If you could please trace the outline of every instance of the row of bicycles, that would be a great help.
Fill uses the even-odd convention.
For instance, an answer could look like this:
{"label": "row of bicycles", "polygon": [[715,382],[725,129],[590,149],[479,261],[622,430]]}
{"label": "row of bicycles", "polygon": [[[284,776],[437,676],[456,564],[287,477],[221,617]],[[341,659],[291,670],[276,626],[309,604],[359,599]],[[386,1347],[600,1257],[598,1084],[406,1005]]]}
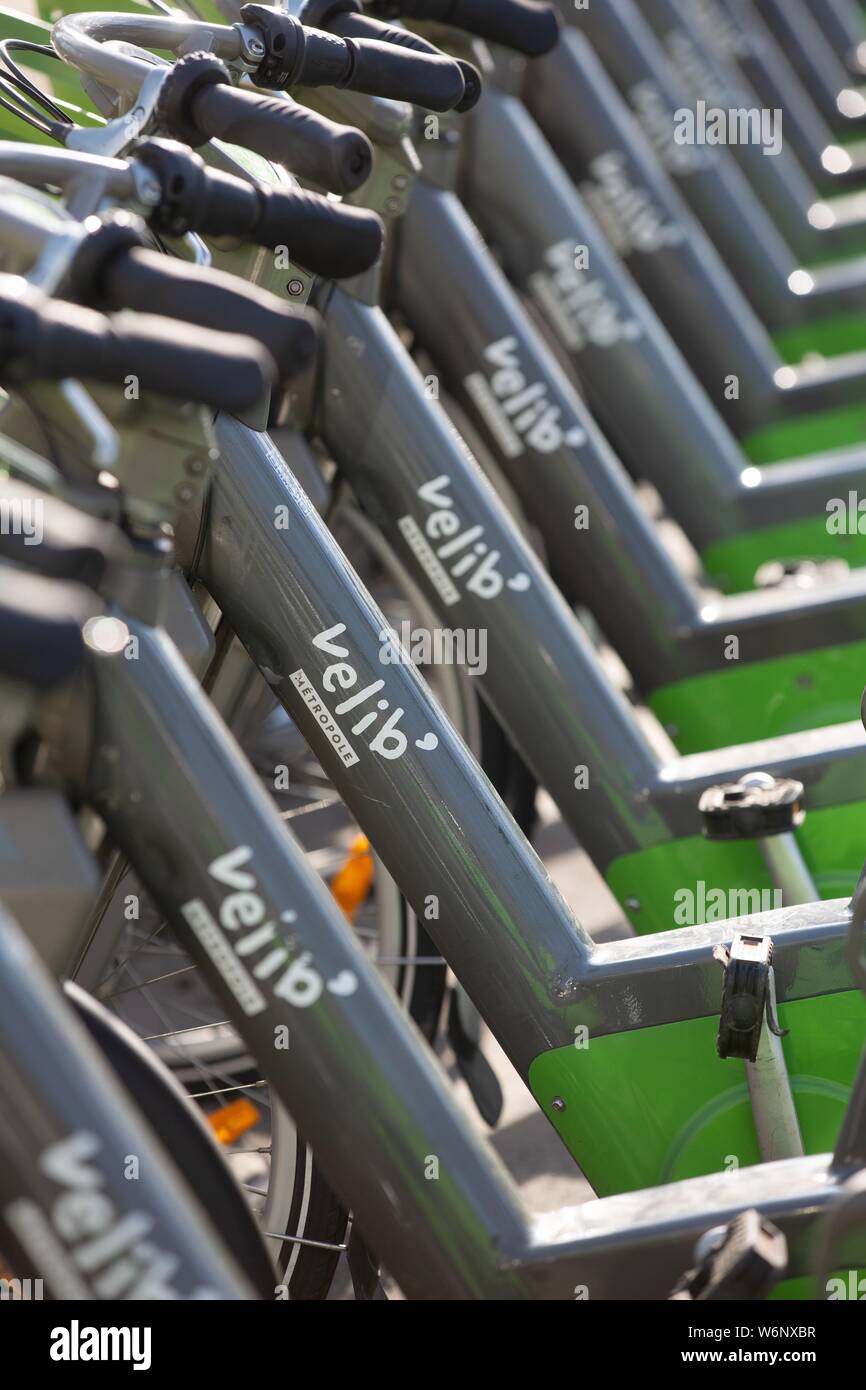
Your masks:
{"label": "row of bicycles", "polygon": [[[866,741],[859,703],[866,673],[866,17],[854,0],[297,0],[283,3],[40,0],[39,14],[0,8],[0,1273],[5,1297],[38,1279],[51,1300],[326,1300],[342,1281],[355,1300],[734,1300],[859,1298],[866,1287]],[[481,1046],[490,1032],[598,1199],[534,1216],[452,1086],[456,1074],[488,1127],[502,1112],[501,1086]],[[594,942],[532,848],[542,789],[618,904],[629,934]]]}

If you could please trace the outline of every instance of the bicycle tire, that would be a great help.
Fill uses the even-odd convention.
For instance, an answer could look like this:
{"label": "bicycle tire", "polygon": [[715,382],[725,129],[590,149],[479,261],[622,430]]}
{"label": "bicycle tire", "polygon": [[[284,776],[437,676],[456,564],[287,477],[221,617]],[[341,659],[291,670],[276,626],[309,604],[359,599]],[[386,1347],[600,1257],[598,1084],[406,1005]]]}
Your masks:
{"label": "bicycle tire", "polygon": [[134,1031],[72,981],[63,984],[65,995],[114,1072],[187,1179],[194,1183],[195,1191],[208,1217],[262,1299],[274,1299],[275,1271],[249,1205],[213,1139],[204,1118],[159,1058],[138,1038]]}

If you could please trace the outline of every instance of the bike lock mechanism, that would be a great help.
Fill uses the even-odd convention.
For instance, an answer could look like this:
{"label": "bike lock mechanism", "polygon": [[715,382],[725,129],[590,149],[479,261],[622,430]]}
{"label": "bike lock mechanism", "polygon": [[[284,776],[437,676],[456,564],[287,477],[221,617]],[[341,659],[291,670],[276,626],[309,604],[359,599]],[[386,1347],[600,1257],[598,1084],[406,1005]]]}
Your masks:
{"label": "bike lock mechanism", "polygon": [[[776,1021],[775,983],[772,966],[773,943],[771,937],[736,933],[729,949],[719,946],[713,953],[725,967],[717,1050],[720,1058],[741,1058],[745,1062],[751,1105],[760,1151],[764,1159],[794,1156],[804,1150],[781,1040],[784,1033]],[[786,905],[818,898],[792,832],[804,819],[802,784],[794,779],[779,779],[758,771],[736,782],[707,788],[698,802],[706,838],[717,841],[756,841]]]}
{"label": "bike lock mechanism", "polygon": [[761,1157],[764,1161],[803,1154],[803,1142],[781,1040],[787,1031],[780,1028],[776,1018],[775,982],[772,965],[773,943],[771,936],[756,936],[737,932],[729,949],[718,945],[712,954],[725,966],[717,1047],[719,1058],[740,1058],[744,1061],[754,1123]]}
{"label": "bike lock mechanism", "polygon": [[781,891],[785,906],[816,900],[820,896],[799,851],[793,832],[805,819],[802,783],[790,778],[778,778],[756,770],[735,783],[720,784],[706,789],[698,802],[705,838],[716,841],[754,840],[757,844],[775,885]]}
{"label": "bike lock mechanism", "polygon": [[670,1295],[671,1301],[737,1301],[766,1299],[786,1273],[788,1257],[787,1242],[782,1232],[756,1210],[742,1211],[725,1229],[708,1232],[696,1249],[697,1265],[685,1274]]}

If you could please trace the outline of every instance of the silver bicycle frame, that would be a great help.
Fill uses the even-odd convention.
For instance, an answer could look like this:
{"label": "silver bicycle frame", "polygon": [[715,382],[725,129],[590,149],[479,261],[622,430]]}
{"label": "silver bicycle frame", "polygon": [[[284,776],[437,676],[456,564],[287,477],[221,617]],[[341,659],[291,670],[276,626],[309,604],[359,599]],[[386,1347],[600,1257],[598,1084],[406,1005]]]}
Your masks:
{"label": "silver bicycle frame", "polygon": [[[605,212],[604,230],[611,233],[620,255],[703,383],[713,401],[737,430],[749,429],[794,412],[825,409],[854,402],[854,384],[863,371],[862,353],[848,354],[814,372],[803,366],[785,368],[766,330],[710,240],[655,159],[623,98],[582,31],[567,26],[556,49],[530,66],[527,98],[530,109],[592,210]],[[630,188],[645,210],[645,224],[617,230],[612,209]],[[739,399],[725,389],[732,375],[739,380]],[[628,30],[622,40],[627,53],[631,42]],[[708,321],[715,326],[712,335],[705,332]]]}
{"label": "silver bicycle frame", "polygon": [[[651,1297],[666,1291],[689,1262],[696,1237],[746,1206],[757,1206],[791,1237],[793,1275],[809,1270],[808,1238],[860,1154],[863,1135],[847,1140],[844,1166],[831,1167],[826,1156],[773,1163],[562,1211],[530,1224],[505,1176],[457,1114],[441,1077],[353,938],[328,894],[286,835],[282,822],[165,636],[123,615],[127,629],[140,640],[138,660],[127,661],[122,652],[93,654],[91,669],[95,698],[94,755],[87,783],[89,795],[187,949],[198,960],[275,1089],[312,1143],[325,1172],[409,1297],[571,1298],[580,1285],[593,1297]],[[675,966],[680,1004],[706,1010],[708,975],[718,976],[711,946],[730,938],[730,923],[673,933],[646,943],[621,942],[591,950],[597,1007],[618,1014],[623,1002],[620,980],[629,979],[628,1010],[648,1026],[659,1017],[658,972]],[[848,924],[830,904],[809,912],[808,927],[799,908],[751,920],[773,934],[781,996],[795,997],[803,984],[802,951],[810,958],[819,940],[837,956],[841,980]],[[459,923],[444,915],[435,926],[440,940],[465,936]],[[438,1159],[436,1183],[425,1181],[425,1166]],[[288,1027],[289,1051],[274,1044]],[[579,1011],[585,1019],[590,999],[584,994]],[[526,959],[509,964],[530,973]]]}
{"label": "silver bicycle frame", "polygon": [[[474,527],[484,522],[501,555],[512,555],[507,573],[536,576],[528,591],[533,605],[533,622],[527,627],[522,616],[526,611],[527,592],[503,595],[503,600],[515,605],[515,619],[497,651],[504,653],[483,680],[485,692],[541,781],[553,791],[567,820],[576,828],[601,868],[620,852],[664,840],[671,832],[662,785],[666,777],[620,695],[615,695],[588,646],[543,579],[525,546],[521,555],[516,536],[502,509],[492,513],[493,499],[451,441],[447,456],[444,430],[432,434],[427,401],[422,416],[420,385],[404,372],[393,381],[400,386],[384,396],[375,376],[359,374],[359,362],[378,363],[378,380],[387,382],[394,366],[393,338],[385,337],[381,317],[337,291],[325,311],[335,329],[330,356],[336,374],[324,399],[333,402],[333,392],[347,392],[347,409],[328,414],[335,423],[324,426],[338,437],[340,417],[356,426],[375,402],[378,421],[371,415],[366,422],[372,433],[371,457],[389,441],[392,467],[407,451],[395,442],[411,438],[416,453],[428,437],[434,446],[420,480],[416,464],[408,472],[404,462],[401,507],[410,518],[418,483],[441,477],[442,459],[450,456],[449,475],[462,480],[465,497],[471,502],[468,519]],[[727,630],[734,611],[754,622],[756,635],[768,614],[804,612],[788,594],[780,606],[763,598],[742,600],[740,609],[725,609],[703,628],[706,658],[714,662],[721,645],[718,634]],[[491,272],[487,259],[464,250],[465,281],[460,284],[454,301],[466,305],[477,295],[482,326],[490,325],[491,301],[496,304],[497,285],[491,290]],[[527,671],[545,670],[545,689],[569,658],[573,667],[561,694],[551,701],[552,719],[526,725],[526,701],[540,695]],[[632,504],[623,474],[620,482],[594,513],[613,517],[631,509],[639,537],[646,537],[644,550],[655,559],[658,554],[654,533]],[[795,752],[791,740],[759,749],[771,765],[789,767],[792,760],[813,771],[826,764],[822,747],[816,758],[805,743]],[[341,452],[350,477],[370,496],[385,485],[379,469],[358,470],[364,465],[348,437]],[[670,627],[673,632],[688,631],[689,616],[695,615],[696,600],[678,578]],[[573,531],[568,524],[573,501],[556,499],[561,541],[554,558],[567,555],[567,562],[574,562]],[[862,730],[857,726],[836,733],[832,748],[845,761],[862,748]],[[635,631],[635,612],[645,611],[644,636],[655,634],[658,642],[657,608],[634,609],[624,604],[622,629],[625,636]],[[688,834],[697,829],[697,787],[689,776],[684,784],[695,798],[689,809],[681,802],[680,823],[689,823]],[[648,562],[643,568],[643,583],[634,586],[635,601],[645,605],[647,586],[660,583],[656,565]],[[572,769],[586,761],[588,748],[592,750],[591,790],[575,787]],[[701,766],[705,786],[721,779],[719,772],[731,763],[724,755],[719,761],[709,757]],[[593,571],[604,589],[605,574],[623,568],[623,551],[611,550],[604,564]],[[473,617],[472,626],[489,628],[489,605],[474,599],[471,611],[464,602],[463,612]],[[440,234],[422,247],[427,266],[451,242]],[[809,782],[813,805],[822,805],[828,781],[822,774]],[[452,216],[450,195],[423,190]],[[418,561],[401,532],[400,540],[407,562],[418,570]],[[425,572],[420,577],[433,599],[443,600]],[[393,516],[393,492],[388,506],[376,503],[375,514]],[[262,519],[263,534],[273,540],[272,513]],[[859,798],[859,788],[851,768],[848,799]],[[525,657],[516,642],[529,631],[532,639]],[[606,528],[597,527],[584,534],[605,540]],[[544,633],[546,619],[545,656],[539,659],[539,635]],[[845,780],[842,770],[832,781],[836,795]],[[633,538],[625,550],[640,554],[641,546]],[[754,650],[767,651],[762,636],[756,639]],[[496,331],[500,334],[516,321],[511,317]],[[823,616],[830,604],[818,605],[814,613]],[[773,628],[784,635],[788,627],[774,622]],[[445,603],[440,609],[449,620],[453,617]],[[452,257],[451,280],[460,261]],[[336,311],[349,316],[341,326]],[[471,247],[471,238],[463,236],[463,248]],[[568,460],[568,451],[562,451],[556,461]],[[524,471],[522,476],[524,492],[529,481]],[[568,710],[568,723],[562,720],[563,709]],[[411,417],[407,408],[417,402]]]}
{"label": "silver bicycle frame", "polygon": [[[571,1233],[564,1237],[562,1226],[557,1234],[550,1234],[549,1229],[546,1235],[550,1244],[538,1257],[539,1279],[544,1278],[546,1287],[550,1288],[550,1280],[554,1279],[552,1286],[564,1290],[564,1282],[556,1283],[556,1279],[563,1280],[566,1275],[573,1281],[574,1277],[573,1261],[579,1255],[586,1257],[592,1238],[591,1234],[592,1224],[586,1229],[571,1229]],[[193,818],[193,824],[197,824],[197,819],[202,813],[202,806],[196,805],[189,798],[183,801],[183,813],[178,811],[178,819],[171,827],[174,832],[173,836],[169,827],[158,827],[158,832],[154,846],[153,857],[150,861],[150,879],[156,883],[156,877],[162,877],[165,882],[165,861],[164,857],[165,847],[163,840],[167,840],[168,845],[174,845],[181,844],[182,840],[178,840],[178,835],[182,827],[188,826],[190,814]],[[160,684],[160,695],[150,684],[147,691],[146,711],[150,718],[150,722],[145,725],[151,734],[154,726],[165,729],[177,727],[177,719],[172,719],[172,714],[178,715],[177,709],[171,699],[171,690]],[[114,674],[114,680],[120,685],[122,698],[118,695],[117,702],[120,708],[116,710],[114,699],[107,699],[111,691],[111,687],[102,693],[106,698],[106,702],[100,702],[100,709],[106,710],[115,709],[113,720],[110,721],[111,738],[116,732],[119,738],[122,732],[119,727],[121,722],[121,709],[128,712],[129,700],[128,688],[132,680],[131,676],[125,677],[117,662],[111,668]],[[156,766],[160,759],[148,759],[143,749],[139,748],[138,755],[128,759],[132,769],[131,788],[145,787],[145,790],[152,790],[154,783],[148,779],[156,777]],[[147,795],[140,799],[130,796],[124,803],[126,809],[122,812],[120,821],[115,820],[115,824],[121,827],[118,831],[118,839],[124,831],[124,825],[129,835],[138,834],[140,830],[140,822],[135,808],[143,802],[147,802]],[[804,1182],[808,1187],[809,1179],[817,1172],[824,1173],[824,1163],[818,1163],[809,1169],[790,1169],[787,1165],[775,1176],[783,1176],[785,1180],[793,1177],[801,1183],[801,1188]],[[265,624],[264,630],[254,636],[254,641],[262,643],[268,656],[281,655],[280,651],[274,651],[271,645],[274,641],[270,627]],[[232,543],[230,538],[227,544],[226,531],[231,535],[231,526],[234,521],[234,513],[228,512],[229,525],[214,532],[214,546],[224,545],[230,554]],[[636,1251],[649,1241],[648,1226],[637,1218],[638,1229],[637,1238],[632,1237],[631,1246]],[[614,1209],[614,1220],[616,1220],[616,1211],[619,1209],[620,1215],[627,1215],[629,1220],[634,1220],[637,1215],[637,1200],[632,1200],[631,1205],[617,1197],[614,1201],[619,1202],[620,1207]],[[653,1219],[661,1212],[666,1213],[670,1203],[670,1198],[666,1198],[666,1194],[662,1194],[661,1198],[656,1198],[657,1204]],[[700,967],[696,962],[695,969],[695,983],[698,988],[698,997],[702,999],[701,1006],[705,1009],[706,989],[699,984],[698,977]],[[684,979],[682,968],[684,964],[683,951],[683,945],[669,943],[675,949],[679,945],[677,965],[681,969],[678,969],[678,979]],[[218,814],[213,810],[214,802],[213,795],[206,802],[210,807],[210,811],[206,818],[207,825],[213,830],[214,817]],[[698,1183],[703,1183],[703,1188],[689,1184],[685,1184],[694,1198],[698,1197],[699,1190],[704,1194],[708,1187],[704,1180],[698,1180]],[[675,934],[688,941],[688,950],[695,947],[697,934],[690,931],[687,933]],[[313,547],[310,542],[310,536],[314,529],[310,524],[304,536],[304,543],[307,549],[307,553],[313,553]],[[210,902],[211,908],[211,917],[218,911],[217,902],[213,896],[213,887],[209,884],[211,898],[206,898],[203,902]],[[683,1244],[679,1249],[682,1250],[694,1234],[694,1222],[682,1235]],[[712,929],[702,929],[710,936],[704,940],[699,940],[698,944],[705,949],[712,937]],[[368,627],[372,627],[375,633],[375,614],[368,614]],[[165,674],[164,663],[154,662],[153,669],[160,668],[164,680]],[[263,512],[272,528],[272,518],[275,513],[268,513],[265,505]],[[225,796],[216,796],[215,803],[220,809],[225,800]],[[776,1192],[776,1206],[771,1202],[768,1194],[767,1199],[775,1212],[777,1205],[784,1205],[784,1202],[778,1202],[778,1195]],[[241,429],[232,423],[228,423],[228,434]],[[282,672],[269,665],[267,668],[279,678]],[[320,746],[322,746],[322,762],[324,762],[324,734],[320,739]],[[265,503],[270,502],[272,495],[264,489]],[[784,936],[784,922],[779,922],[778,928]],[[363,1209],[360,1204],[355,1204],[361,1213],[361,1220],[364,1220]],[[399,1268],[385,1254],[385,1257],[395,1270]],[[249,815],[238,824],[250,824]],[[680,1198],[686,1188],[677,1188],[677,1194]],[[285,505],[285,492],[281,492],[282,505]],[[274,470],[275,460],[271,458],[270,463],[271,470]],[[657,1240],[657,1230],[653,1230],[652,1240]],[[214,839],[213,834],[206,839],[213,845]],[[668,945],[666,941],[659,941],[662,949]],[[745,1193],[748,1183],[741,1187],[741,1194]],[[174,869],[170,858],[167,863],[170,870]],[[531,1263],[535,1265],[535,1255],[530,1255]],[[146,647],[148,652],[152,651],[153,643]],[[260,609],[259,618],[259,624],[263,623]],[[767,1188],[761,1187],[762,1194],[766,1194]],[[562,980],[562,983],[571,985],[571,981]],[[603,971],[598,978],[600,984],[603,977]],[[628,942],[628,948],[634,949],[634,945]],[[714,1211],[719,1211],[719,1205],[714,1205]],[[788,1225],[791,1225],[790,1213],[788,1213]],[[157,891],[153,893],[159,900],[160,896]],[[242,807],[249,812],[249,804]],[[163,890],[163,903],[165,903],[165,890]],[[614,994],[619,995],[619,990],[614,990]],[[193,736],[193,745],[195,745],[196,738]],[[175,903],[175,913],[177,913],[177,903]],[[621,962],[614,961],[615,966],[618,962],[621,968]],[[653,992],[648,988],[648,996]],[[752,1191],[758,1191],[758,1187],[754,1187]],[[147,744],[147,748],[152,748],[153,745]],[[221,786],[214,789],[220,792]],[[342,933],[345,941],[345,928]],[[338,977],[343,975],[342,968]],[[260,505],[252,509],[259,510]],[[149,842],[145,836],[145,845]],[[754,1171],[763,1173],[763,1169]],[[830,1184],[830,1190],[833,1190],[833,1184]],[[382,1248],[382,1244],[379,1240],[379,1248]],[[516,1258],[520,1259],[523,1251]],[[172,681],[168,681],[168,685],[172,685]],[[220,764],[225,761],[221,757]],[[774,927],[774,935],[776,935],[776,927]],[[268,1038],[272,1038],[272,1034],[268,1034]],[[297,537],[297,527],[294,535]],[[184,679],[189,682],[189,676]],[[271,899],[271,901],[278,901],[278,899]],[[844,923],[841,930],[845,930]],[[644,1210],[647,1205],[644,1201]],[[589,1229],[589,1238],[586,1234]],[[295,518],[294,512],[291,519]],[[245,516],[242,521],[247,521]],[[124,821],[124,816],[129,818]],[[170,873],[167,878],[172,878]],[[168,913],[169,908],[164,908]],[[575,949],[573,944],[570,949]],[[139,630],[139,636],[143,634]],[[271,644],[269,650],[267,644]],[[122,762],[126,763],[125,757]],[[261,525],[265,524],[260,520]],[[427,1270],[430,1272],[430,1265]],[[102,669],[107,670],[107,666]],[[798,939],[802,941],[802,936]],[[250,948],[251,953],[254,948]],[[306,1133],[310,1133],[309,1128]],[[606,1208],[608,1212],[611,1208]],[[784,1214],[781,1219],[785,1219]],[[132,753],[133,749],[128,750]],[[261,464],[259,466],[261,472]],[[674,1190],[670,1190],[672,1194]]]}
{"label": "silver bicycle frame", "polygon": [[[800,0],[761,0],[754,8],[774,33],[824,117],[829,122],[843,125],[843,108],[838,102],[843,92],[856,96],[856,85],[817,20]],[[862,102],[854,105],[855,119],[863,115]]]}
{"label": "silver bicycle frame", "polygon": [[[56,984],[4,907],[0,906],[0,1109],[3,1119],[0,1141],[0,1225],[4,1250],[19,1278],[40,1278],[54,1298],[62,1300],[192,1298],[251,1298],[251,1291],[205,1221],[190,1186],[152,1135],[70,1008],[59,998]],[[74,1216],[87,1203],[88,1219],[79,1223]]]}
{"label": "silver bicycle frame", "polygon": [[[731,50],[743,47],[743,38],[734,32],[721,5],[696,15],[671,0],[650,0],[642,11],[626,0],[600,26],[590,25],[590,37],[650,139],[658,159],[700,221],[764,321],[772,328],[807,320],[817,313],[844,312],[862,302],[863,264],[858,258],[845,266],[811,269],[807,275],[798,267],[798,257],[809,263],[836,250],[859,249],[859,229],[853,218],[844,226],[826,226],[813,213],[818,194],[811,175],[816,171],[827,178],[819,159],[814,169],[800,165],[796,139],[789,140],[792,106],[794,126],[811,128],[795,75],[776,74],[777,89],[770,112],[779,141],[768,158],[760,145],[734,143],[729,149],[677,145],[673,135],[678,114],[703,101],[705,109],[760,111],[762,104],[745,70],[734,62]],[[625,50],[616,37],[624,25],[630,35]],[[751,213],[742,217],[743,202]]]}
{"label": "silver bicycle frame", "polygon": [[[662,1296],[689,1263],[697,1236],[748,1206],[758,1207],[791,1238],[792,1274],[809,1271],[809,1237],[862,1149],[848,1143],[845,1167],[831,1168],[826,1156],[768,1164],[550,1214],[531,1225],[508,1181],[456,1112],[442,1079],[354,941],[325,890],[286,835],[282,823],[169,644],[157,633],[129,622],[140,643],[137,664],[118,656],[95,656],[96,747],[116,750],[117,758],[95,757],[89,793],[183,943],[199,961],[276,1091],[312,1143],[326,1174],[409,1297],[572,1298],[580,1285],[594,1298]],[[729,923],[657,937],[648,947],[623,942],[592,952],[598,1005],[618,1014],[624,998],[618,979],[629,976],[628,1009],[649,1026],[659,1015],[651,1010],[658,970],[675,967],[682,1004],[705,1009],[709,974],[717,977],[711,946],[730,937]],[[827,904],[804,930],[801,909],[750,920],[773,933],[782,992],[793,994],[819,940],[842,956],[847,927]],[[464,935],[461,926],[443,917],[437,925],[439,938]],[[290,1050],[280,1052],[274,1042],[287,1027]],[[292,985],[288,960],[306,963]],[[435,1157],[437,1180],[424,1180]]]}
{"label": "silver bicycle frame", "polygon": [[[856,449],[778,464],[762,471],[749,467],[740,447],[690,371],[690,367],[601,234],[580,197],[518,98],[489,83],[483,101],[468,120],[460,183],[466,206],[488,241],[501,253],[509,278],[528,296],[576,373],[599,424],[632,472],[657,486],[669,510],[699,549],[719,538],[824,512],[835,488],[855,487],[866,471],[866,451]],[[587,269],[574,267],[579,254]],[[429,298],[439,300],[439,284]]]}
{"label": "silver bicycle frame", "polygon": [[[807,214],[819,196],[815,185],[784,138],[784,110],[781,125],[776,131],[781,148],[771,157],[765,157],[761,145],[732,143],[728,157],[738,165],[752,191],[767,209],[770,235],[776,226],[787,244],[789,263],[792,251],[807,260],[822,255],[822,234],[810,222]],[[690,13],[675,0],[641,0],[640,10],[660,42],[672,66],[682,75],[687,107],[702,99],[710,106],[728,109],[760,110],[760,99],[743,75],[710,51]],[[776,309],[770,309],[768,320],[772,327],[798,317],[796,310],[785,314],[785,291],[789,286],[776,279]],[[863,286],[862,262],[855,269],[852,299],[856,302],[856,286]],[[716,230],[722,218],[703,224],[718,246]],[[738,226],[739,219],[728,211],[727,223]],[[752,279],[746,279],[747,292],[752,289]],[[712,168],[718,164],[713,150]],[[788,300],[796,298],[788,291]]]}

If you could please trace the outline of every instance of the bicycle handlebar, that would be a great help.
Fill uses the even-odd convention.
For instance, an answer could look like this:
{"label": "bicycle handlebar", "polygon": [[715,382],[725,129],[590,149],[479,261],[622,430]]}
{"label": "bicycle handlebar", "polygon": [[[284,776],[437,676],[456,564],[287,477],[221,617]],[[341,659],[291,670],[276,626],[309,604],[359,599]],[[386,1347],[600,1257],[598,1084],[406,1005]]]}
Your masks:
{"label": "bicycle handlebar", "polygon": [[444,53],[421,51],[414,46],[393,44],[377,38],[341,38],[335,33],[306,27],[298,19],[258,4],[245,4],[241,9],[241,20],[261,35],[267,54],[252,76],[257,85],[282,90],[295,86],[307,87],[332,86],[375,96],[411,102],[436,112],[455,109],[465,98],[465,82],[459,65]]}
{"label": "bicycle handlebar", "polygon": [[436,21],[459,28],[477,36],[505,46],[532,57],[541,56],[555,46],[559,33],[559,17],[551,5],[530,0],[364,0],[367,7],[375,16],[385,19],[400,18]]}
{"label": "bicycle handlebar", "polygon": [[199,327],[223,333],[237,333],[263,344],[276,364],[281,382],[290,380],[310,365],[316,349],[317,323],[310,312],[285,305],[274,295],[213,268],[198,266],[143,248],[138,234],[122,213],[101,224],[82,241],[73,260],[69,280],[76,299],[102,311],[129,309],[171,318],[178,317]]}
{"label": "bicycle handlebar", "polygon": [[167,76],[160,93],[158,123],[174,138],[194,147],[214,138],[245,147],[272,161],[285,164],[293,173],[335,192],[348,193],[360,187],[372,170],[372,147],[366,137],[359,131],[335,123],[289,101],[231,87],[226,70],[218,59],[204,53],[188,55],[177,62]]}
{"label": "bicycle handlebar", "polygon": [[[304,0],[299,17],[302,23],[326,30],[343,38],[374,39],[421,53],[443,56],[438,48],[427,40],[408,30],[394,27],[361,12],[359,0]],[[454,109],[463,114],[477,104],[482,92],[481,74],[474,65],[458,57],[455,61],[460,69],[464,80],[464,96]]]}
{"label": "bicycle handlebar", "polygon": [[233,413],[245,412],[258,404],[274,380],[274,364],[259,344],[234,334],[217,333],[146,315],[124,314],[111,317],[61,301],[51,301],[18,277],[0,277],[0,379],[11,385],[73,377],[121,385],[136,377],[143,388],[183,401],[191,400]]}
{"label": "bicycle handlebar", "polygon": [[253,183],[208,166],[189,149],[169,141],[151,140],[137,146],[134,157],[155,174],[162,190],[162,201],[148,216],[149,225],[164,235],[179,236],[191,231],[207,236],[239,238],[273,250],[284,245],[297,263],[317,274],[336,279],[357,275],[374,265],[382,249],[383,229],[380,218],[372,211],[335,202],[301,189],[286,190]]}

